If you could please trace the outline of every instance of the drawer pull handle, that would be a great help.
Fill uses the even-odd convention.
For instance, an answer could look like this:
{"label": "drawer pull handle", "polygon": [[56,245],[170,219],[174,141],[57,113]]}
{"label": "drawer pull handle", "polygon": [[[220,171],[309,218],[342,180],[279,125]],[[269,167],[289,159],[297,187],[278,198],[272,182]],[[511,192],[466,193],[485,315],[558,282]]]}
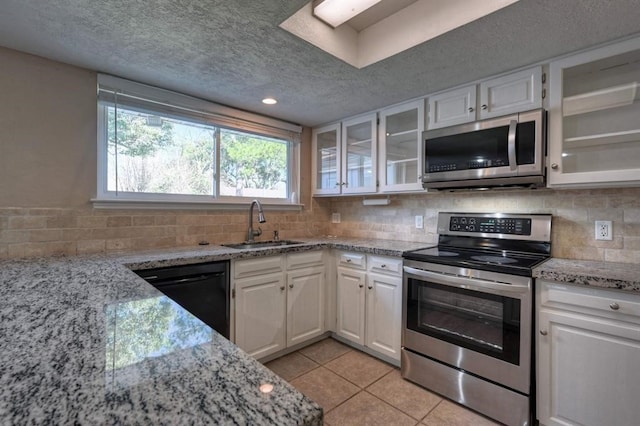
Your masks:
{"label": "drawer pull handle", "polygon": [[545,330],[540,330],[540,334],[543,336],[545,336],[549,333]]}
{"label": "drawer pull handle", "polygon": [[613,310],[619,310],[620,306],[616,303],[614,302],[615,303],[612,303],[608,306]]}
{"label": "drawer pull handle", "polygon": [[381,268],[385,268],[388,266],[385,264],[381,264],[380,266]]}
{"label": "drawer pull handle", "polygon": [[353,260],[349,258],[345,260],[347,261],[345,262],[349,263]]}

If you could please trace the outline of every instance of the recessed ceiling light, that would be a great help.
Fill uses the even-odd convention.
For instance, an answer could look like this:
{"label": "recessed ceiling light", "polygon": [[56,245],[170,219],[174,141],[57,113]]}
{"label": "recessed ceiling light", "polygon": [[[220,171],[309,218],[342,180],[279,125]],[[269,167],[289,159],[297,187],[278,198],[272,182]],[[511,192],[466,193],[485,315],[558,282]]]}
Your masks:
{"label": "recessed ceiling light", "polygon": [[277,100],[273,98],[267,97],[262,100],[262,103],[269,105],[272,105],[277,103]]}

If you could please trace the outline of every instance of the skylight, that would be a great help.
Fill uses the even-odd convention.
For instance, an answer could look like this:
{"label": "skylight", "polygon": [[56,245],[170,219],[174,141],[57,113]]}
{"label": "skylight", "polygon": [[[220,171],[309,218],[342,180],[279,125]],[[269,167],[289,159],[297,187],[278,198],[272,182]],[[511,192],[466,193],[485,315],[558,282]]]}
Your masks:
{"label": "skylight", "polygon": [[359,31],[346,23],[333,28],[314,16],[312,2],[307,4],[297,12],[282,23],[280,27],[357,68],[362,68],[397,54],[492,13],[514,3],[519,0],[417,0],[406,7]]}

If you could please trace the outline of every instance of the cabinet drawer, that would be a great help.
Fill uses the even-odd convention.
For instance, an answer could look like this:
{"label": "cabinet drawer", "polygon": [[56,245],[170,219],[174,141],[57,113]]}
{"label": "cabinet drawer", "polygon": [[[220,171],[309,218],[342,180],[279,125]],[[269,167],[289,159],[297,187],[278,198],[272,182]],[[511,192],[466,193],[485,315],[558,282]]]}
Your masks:
{"label": "cabinet drawer", "polygon": [[323,250],[318,250],[316,251],[310,251],[301,253],[297,253],[289,254],[287,258],[287,270],[309,267],[314,266],[323,266]]}
{"label": "cabinet drawer", "polygon": [[582,287],[542,281],[541,296],[540,302],[542,307],[557,307],[568,310],[612,318],[625,319],[636,323],[640,323],[640,295],[623,293],[618,291],[588,287]]}
{"label": "cabinet drawer", "polygon": [[366,255],[358,253],[340,253],[338,258],[338,262],[339,266],[343,266],[350,267],[356,269],[366,269]]}
{"label": "cabinet drawer", "polygon": [[267,257],[257,258],[245,260],[236,260],[234,266],[234,277],[237,278],[246,277],[261,274],[268,274],[283,271],[283,260],[282,256],[269,256]]}
{"label": "cabinet drawer", "polygon": [[369,256],[369,265],[370,271],[380,273],[396,276],[402,276],[402,259],[398,259],[385,257],[373,256]]}

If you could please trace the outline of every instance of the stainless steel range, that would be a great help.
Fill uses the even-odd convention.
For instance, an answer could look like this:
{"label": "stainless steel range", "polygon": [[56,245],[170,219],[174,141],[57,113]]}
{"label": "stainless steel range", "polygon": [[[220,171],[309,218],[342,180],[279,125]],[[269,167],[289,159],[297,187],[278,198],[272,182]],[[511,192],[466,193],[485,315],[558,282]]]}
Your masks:
{"label": "stainless steel range", "polygon": [[533,290],[532,268],[550,257],[551,214],[516,214],[440,213],[438,220],[439,243],[437,247],[404,252],[403,322],[401,371],[403,377],[508,425],[532,425],[533,398],[532,363]]}

